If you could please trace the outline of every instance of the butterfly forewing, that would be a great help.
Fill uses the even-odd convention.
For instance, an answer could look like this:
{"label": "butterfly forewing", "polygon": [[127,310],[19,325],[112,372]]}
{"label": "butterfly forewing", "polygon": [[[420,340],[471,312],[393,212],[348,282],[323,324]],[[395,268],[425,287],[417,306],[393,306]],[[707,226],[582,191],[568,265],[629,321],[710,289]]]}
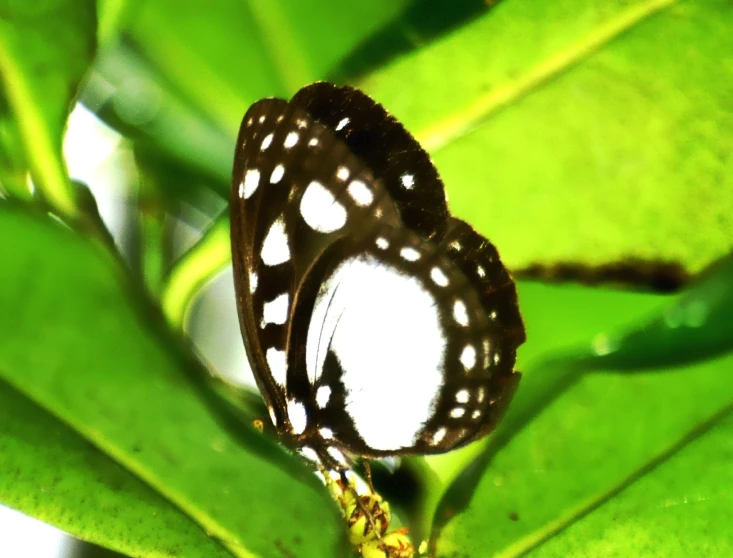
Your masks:
{"label": "butterfly forewing", "polygon": [[335,135],[383,181],[390,196],[397,206],[404,226],[424,237],[434,237],[441,238],[445,231],[448,212],[443,184],[429,156],[407,130],[379,104],[359,90],[349,87],[337,87],[327,82],[318,82],[303,88],[294,96],[292,103],[302,107],[317,121],[332,129]]}
{"label": "butterfly forewing", "polygon": [[515,390],[519,376],[513,371],[516,349],[525,340],[514,284],[492,245],[468,225],[448,214],[443,186],[428,156],[406,130],[378,104],[356,89],[316,83],[301,90],[290,102],[269,98],[253,105],[243,119],[236,151],[231,205],[233,260],[240,322],[249,359],[275,425],[284,441],[310,460],[335,469],[349,466],[353,457],[445,452],[483,435],[494,427]]}
{"label": "butterfly forewing", "polygon": [[370,170],[322,125],[317,123],[298,107],[276,99],[267,99],[254,104],[244,117],[239,135],[232,192],[232,223],[231,227],[235,281],[240,321],[248,352],[258,383],[277,424],[282,425],[286,415],[288,391],[298,384],[298,372],[288,366],[290,323],[293,305],[305,273],[324,249],[336,239],[370,221],[400,222],[394,206]]}

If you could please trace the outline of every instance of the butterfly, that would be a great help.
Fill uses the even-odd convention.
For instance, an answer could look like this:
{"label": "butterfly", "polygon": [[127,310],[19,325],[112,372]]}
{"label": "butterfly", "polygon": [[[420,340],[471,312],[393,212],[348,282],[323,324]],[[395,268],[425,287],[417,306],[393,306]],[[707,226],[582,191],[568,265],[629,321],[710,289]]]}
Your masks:
{"label": "butterfly", "polygon": [[255,378],[281,441],[318,467],[339,471],[350,468],[356,459],[443,453],[481,438],[495,428],[517,387],[521,375],[514,371],[517,347],[526,340],[514,282],[493,245],[465,222],[449,214],[443,184],[430,158],[408,131],[382,107],[359,89],[318,82],[299,90],[290,101],[268,97],[253,104],[243,118],[236,146],[231,195],[231,236],[235,289],[242,336]]}

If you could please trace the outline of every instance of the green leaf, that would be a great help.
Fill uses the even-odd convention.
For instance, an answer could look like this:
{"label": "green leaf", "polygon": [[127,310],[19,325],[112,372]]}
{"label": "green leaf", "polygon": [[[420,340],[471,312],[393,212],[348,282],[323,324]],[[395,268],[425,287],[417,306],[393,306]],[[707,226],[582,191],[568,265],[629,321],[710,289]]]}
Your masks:
{"label": "green leaf", "polygon": [[[231,422],[225,432],[220,422],[229,416],[213,404],[202,383],[207,372],[184,351],[165,329],[163,317],[145,301],[138,289],[127,286],[115,262],[49,218],[12,207],[8,203],[0,204],[0,237],[15,239],[0,246],[0,258],[6,269],[0,280],[0,314],[14,319],[0,320],[0,376],[19,392],[116,462],[120,468],[138,477],[164,498],[170,514],[179,509],[201,528],[201,538],[213,537],[221,547],[238,556],[271,555],[276,552],[300,556],[336,555],[343,533],[335,506],[313,474],[296,459],[284,454],[281,447],[246,425]],[[64,508],[79,513],[94,494],[82,491],[63,501]],[[172,531],[163,548],[150,548],[150,554],[162,551],[185,535]],[[117,536],[100,525],[95,541],[118,540]],[[149,525],[140,524],[140,539],[150,544]],[[45,442],[53,444],[53,431]],[[126,493],[119,503],[134,496]]]}
{"label": "green leaf", "polygon": [[730,488],[733,484],[733,470],[730,466],[733,420],[728,409],[725,417],[717,417],[710,426],[711,430],[689,440],[665,461],[619,493],[614,498],[573,523],[541,547],[541,556],[601,555],[662,557],[687,555],[728,556],[733,553],[733,540],[730,536],[729,516],[731,507]]}
{"label": "green leaf", "polygon": [[163,78],[198,109],[209,114],[211,118],[234,137],[242,116],[249,105],[260,98],[275,95],[289,97],[305,84],[324,78],[335,65],[362,40],[396,16],[409,1],[380,0],[347,4],[325,3],[315,0],[244,3],[236,0],[219,0],[206,4],[204,18],[200,3],[183,4],[175,0],[144,3],[129,27],[129,34],[140,51],[153,62]]}
{"label": "green leaf", "polygon": [[0,478],[0,499],[4,504],[72,533],[78,538],[99,544],[133,556],[178,556],[184,548],[186,556],[231,556],[218,542],[206,536],[200,526],[147,485],[101,452],[68,426],[4,382],[0,381],[0,462],[3,474]]}
{"label": "green leaf", "polygon": [[666,367],[708,358],[731,350],[733,345],[733,254],[715,263],[699,278],[694,285],[659,315],[642,326],[638,326],[627,332],[606,334],[599,334],[590,346],[578,351],[579,366],[591,369],[606,368],[617,370],[635,370]]}
{"label": "green leaf", "polygon": [[612,2],[605,0],[568,0],[530,3],[506,0],[472,23],[397,60],[368,77],[362,85],[400,119],[432,153],[446,183],[453,210],[493,239],[510,268],[561,262],[580,262],[591,265],[634,258],[679,262],[694,273],[733,247],[733,224],[727,211],[733,204],[733,186],[727,149],[733,124],[733,43],[730,39],[733,15],[726,0],[640,0]]}
{"label": "green leaf", "polygon": [[[698,500],[729,498],[728,491],[711,490],[715,483],[698,483],[699,469],[685,468],[678,463],[703,462],[708,455],[725,455],[725,446],[713,447],[717,429],[729,424],[733,403],[733,384],[729,381],[733,355],[701,361],[731,345],[731,328],[720,330],[721,320],[731,311],[730,284],[730,258],[715,266],[711,273],[674,302],[655,312],[668,317],[671,309],[687,308],[692,300],[705,305],[709,319],[697,321],[691,335],[663,320],[639,320],[660,300],[656,297],[564,288],[524,287],[520,292],[525,305],[529,340],[539,336],[522,356],[526,373],[515,401],[496,434],[490,438],[481,457],[457,479],[442,501],[438,527],[442,529],[436,543],[439,555],[463,555],[477,550],[502,556],[516,556],[535,548],[544,555],[545,542],[567,529],[557,548],[595,549],[607,537],[600,521],[581,520],[588,514],[606,519],[623,510],[634,510],[650,520],[638,532],[653,533],[656,510],[701,486]],[[593,330],[615,330],[620,319],[641,323],[627,335],[604,335],[582,342],[581,348],[570,351],[562,347]],[[664,374],[640,370],[635,375],[587,374],[590,370],[639,369],[652,363],[655,355],[664,357],[655,364],[667,367]],[[686,532],[687,514],[664,518],[675,532]],[[598,337],[620,339],[611,352],[599,349]],[[657,487],[652,501],[639,484]],[[714,467],[722,484],[727,478],[721,467]],[[683,541],[673,538],[667,541],[670,550]],[[715,545],[723,539],[722,533],[712,531]],[[716,512],[716,504],[694,513]],[[533,314],[532,302],[553,301],[539,305]],[[572,532],[589,538],[573,539]],[[667,341],[665,353],[658,340]],[[586,525],[575,530],[578,520]],[[710,528],[717,525],[712,515]],[[490,531],[480,527],[491,523]]]}
{"label": "green leaf", "polygon": [[33,3],[11,0],[3,0],[0,7],[0,75],[3,86],[0,95],[0,138],[4,151],[12,153],[9,158],[0,157],[0,162],[3,166],[0,176],[13,192],[20,191],[19,177],[29,170],[36,186],[62,214],[74,217],[77,211],[73,187],[68,178],[62,157],[61,144],[64,127],[77,87],[95,52],[96,40],[96,14],[94,0],[43,0]]}

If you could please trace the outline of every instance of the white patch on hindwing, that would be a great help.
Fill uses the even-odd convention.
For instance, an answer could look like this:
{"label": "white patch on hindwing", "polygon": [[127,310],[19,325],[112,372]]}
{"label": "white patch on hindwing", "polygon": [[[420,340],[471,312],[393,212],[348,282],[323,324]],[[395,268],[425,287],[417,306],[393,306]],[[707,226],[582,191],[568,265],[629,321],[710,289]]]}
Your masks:
{"label": "white patch on hindwing", "polygon": [[[321,285],[311,318],[306,345],[306,369],[312,386],[318,382],[328,350],[333,351],[343,371],[340,379],[345,389],[345,409],[362,439],[371,449],[388,451],[414,446],[426,422],[433,416],[436,402],[443,385],[443,372],[446,343],[435,298],[418,277],[410,275],[370,254],[350,257],[342,262]],[[395,409],[387,414],[381,413],[380,409]]]}

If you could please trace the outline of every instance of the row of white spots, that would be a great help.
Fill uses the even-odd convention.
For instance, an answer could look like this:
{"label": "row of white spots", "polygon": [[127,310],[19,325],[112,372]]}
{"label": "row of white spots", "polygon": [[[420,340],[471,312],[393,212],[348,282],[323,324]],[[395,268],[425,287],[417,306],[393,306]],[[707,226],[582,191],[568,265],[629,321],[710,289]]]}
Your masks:
{"label": "row of white spots", "polygon": [[270,177],[270,184],[277,184],[282,178],[284,174],[284,167],[282,164],[278,164],[273,170]]}
{"label": "row of white spots", "polygon": [[254,193],[259,185],[260,177],[259,169],[248,169],[245,174],[244,180],[240,183],[239,190],[239,197],[245,199],[249,199]]}
{"label": "row of white spots", "polygon": [[437,267],[433,267],[430,274],[431,278],[435,284],[442,287],[446,287],[449,283],[448,278],[445,274],[441,269]]}
{"label": "row of white spots", "polygon": [[[344,454],[337,448],[333,446],[329,446],[327,449],[329,456],[340,465],[348,468],[349,464]],[[317,452],[309,446],[304,446],[298,450],[300,454],[307,459],[317,464],[321,464],[321,461]],[[328,429],[321,429],[321,431],[326,430],[330,430]]]}
{"label": "row of white spots", "polygon": [[466,305],[462,300],[458,299],[454,302],[453,309],[453,316],[456,322],[461,326],[466,327],[469,322]]}
{"label": "row of white spots", "polygon": [[307,459],[317,464],[321,463],[319,456],[315,450],[308,446],[303,446],[299,451],[300,454]]}
{"label": "row of white spots", "polygon": [[349,185],[347,189],[354,202],[359,206],[364,207],[370,205],[373,200],[373,194],[364,182],[358,180],[354,180]]}
{"label": "row of white spots", "polygon": [[271,301],[264,304],[261,325],[263,329],[268,323],[272,323],[282,325],[286,322],[289,308],[289,296],[287,293],[283,293]]}
{"label": "row of white spots", "polygon": [[252,271],[249,274],[250,294],[254,294],[258,286],[258,276],[256,272]]}
{"label": "row of white spots", "polygon": [[483,368],[486,369],[489,367],[490,349],[490,343],[489,339],[484,339],[482,343],[483,347],[483,352],[484,356],[483,363]]}
{"label": "row of white spots", "polygon": [[432,442],[435,446],[436,445],[440,444],[445,437],[447,433],[447,429],[445,427],[441,427],[435,432],[432,438]]}
{"label": "row of white spots", "polygon": [[287,374],[287,359],[285,351],[270,347],[266,353],[266,359],[269,369],[274,381],[280,386],[284,388],[286,384]]}
{"label": "row of white spots", "polygon": [[278,426],[277,417],[274,411],[274,408],[270,405],[268,405],[268,409],[271,420],[273,425],[276,427]]}
{"label": "row of white spots", "polygon": [[472,370],[476,363],[476,351],[474,347],[469,344],[464,347],[459,358],[460,361],[463,365],[466,371]]}
{"label": "row of white spots", "polygon": [[294,434],[299,435],[304,432],[307,426],[307,414],[306,409],[303,403],[293,399],[289,399],[287,403],[287,412],[292,428]]}
{"label": "row of white spots", "polygon": [[317,181],[312,181],[306,189],[301,199],[300,208],[301,215],[306,223],[313,229],[319,232],[328,233],[340,229],[346,222],[347,212],[343,205],[336,201],[333,193]]}
{"label": "row of white spots", "polygon": [[331,393],[331,389],[328,385],[324,385],[319,387],[316,393],[316,401],[317,405],[321,408],[325,408],[328,404],[330,399]]}
{"label": "row of white spots", "polygon": [[405,247],[400,250],[400,254],[402,258],[408,261],[412,261],[413,262],[418,260],[421,256],[419,252],[415,248],[411,247]]}
{"label": "row of white spots", "polygon": [[[259,185],[261,176],[259,169],[251,168],[246,171],[245,176],[239,187],[239,197],[245,199],[249,199],[257,189]],[[278,164],[274,169],[270,177],[270,184],[276,184],[281,180],[284,174],[284,165]]]}
{"label": "row of white spots", "polygon": [[298,143],[300,135],[296,132],[289,132],[284,140],[283,144],[286,149],[290,149]]}
{"label": "row of white spots", "polygon": [[344,166],[339,166],[336,173],[337,178],[343,182],[345,182],[349,177],[350,176],[350,172],[348,168]]}
{"label": "row of white spots", "polygon": [[333,446],[329,446],[327,450],[329,455],[338,463],[343,466],[350,466],[346,458],[342,452],[337,448]]}
{"label": "row of white spots", "polygon": [[261,257],[265,265],[272,266],[278,265],[287,261],[290,259],[290,251],[283,217],[282,215],[273,222],[264,240],[261,252]]}

